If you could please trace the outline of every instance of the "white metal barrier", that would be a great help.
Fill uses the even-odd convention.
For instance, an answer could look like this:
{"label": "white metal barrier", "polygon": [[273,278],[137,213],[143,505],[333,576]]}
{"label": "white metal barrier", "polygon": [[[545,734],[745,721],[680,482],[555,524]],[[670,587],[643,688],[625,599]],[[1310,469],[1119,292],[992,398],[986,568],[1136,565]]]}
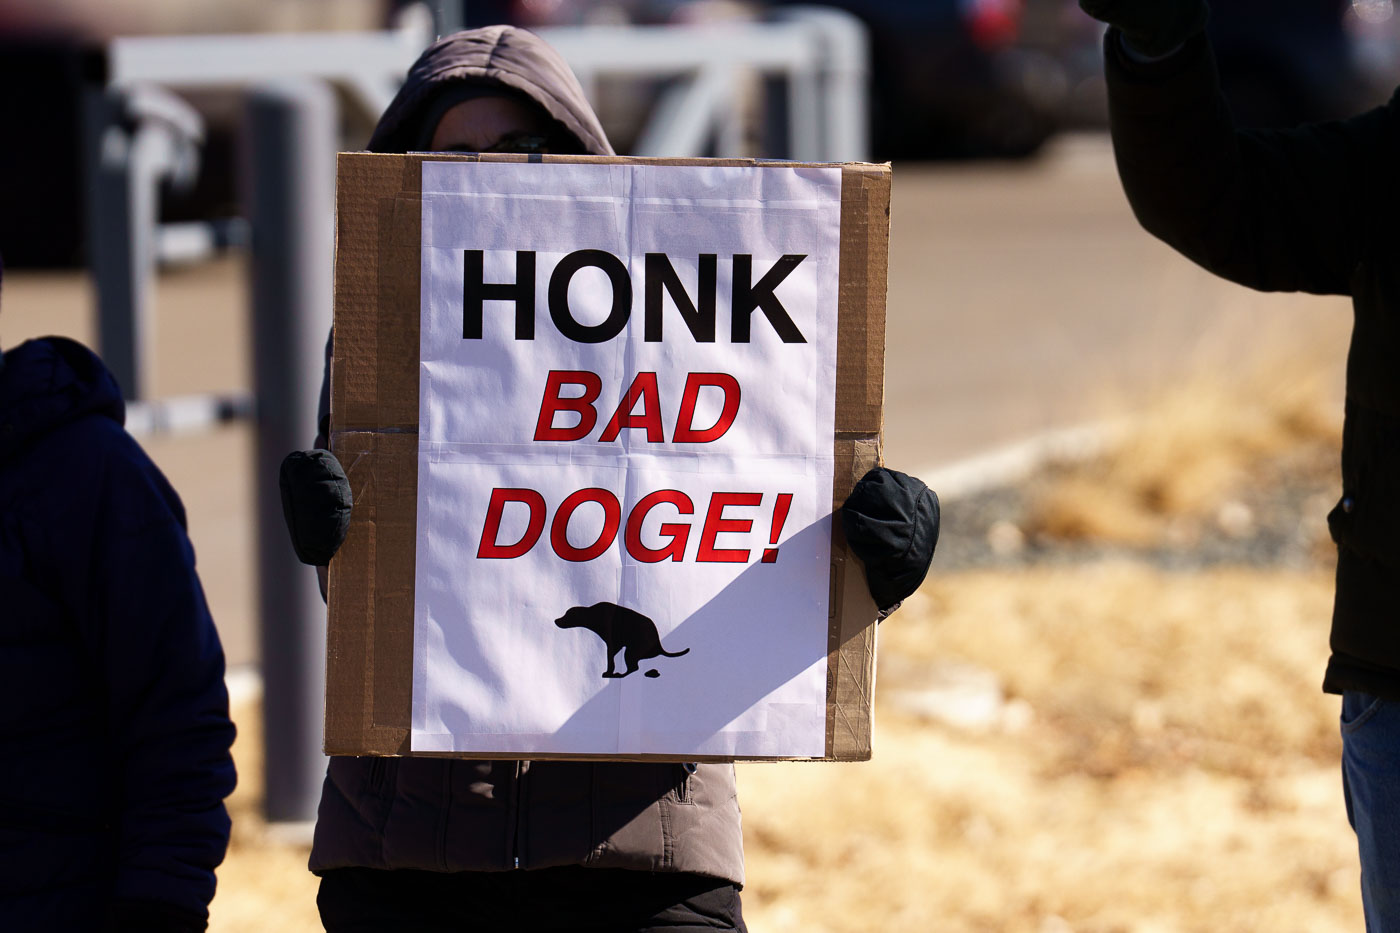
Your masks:
{"label": "white metal barrier", "polygon": [[787,152],[765,154],[807,161],[862,161],[868,158],[867,84],[869,71],[866,29],[856,17],[839,10],[817,7],[790,7],[774,21],[690,27],[583,27],[540,30],[540,35],[566,57],[592,100],[599,77],[681,78],[660,101],[632,154],[654,156],[744,155],[735,91],[754,75],[784,79],[787,91]]}
{"label": "white metal barrier", "polygon": [[[788,151],[780,155],[807,161],[849,161],[867,158],[866,89],[869,71],[866,32],[858,18],[838,10],[813,6],[783,8],[775,20],[704,26],[591,26],[542,29],[539,33],[568,59],[592,99],[600,77],[681,79],[648,123],[639,155],[697,156],[705,153],[710,131],[734,121],[733,89],[754,74],[784,79],[788,88]],[[115,38],[108,48],[109,88],[121,91],[153,84],[177,89],[252,85],[285,78],[319,78],[342,86],[373,120],[388,104],[410,64],[433,37],[431,16],[424,7],[409,7],[395,30],[376,33],[327,33],[136,37]],[[734,133],[717,134],[716,156],[743,156]]]}
{"label": "white metal barrier", "polygon": [[318,79],[331,82],[347,91],[373,121],[391,101],[411,64],[433,38],[432,16],[423,6],[407,7],[394,30],[367,33],[343,32],[186,36],[122,37],[112,40],[107,49],[108,86],[118,92],[150,85],[184,89],[251,86],[287,79]]}

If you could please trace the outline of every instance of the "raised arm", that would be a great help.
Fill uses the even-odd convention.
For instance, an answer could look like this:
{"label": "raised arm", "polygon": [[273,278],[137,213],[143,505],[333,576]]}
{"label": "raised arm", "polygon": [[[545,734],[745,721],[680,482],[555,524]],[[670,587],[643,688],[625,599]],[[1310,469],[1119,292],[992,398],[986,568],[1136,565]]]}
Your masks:
{"label": "raised arm", "polygon": [[[1397,152],[1392,104],[1347,120],[1283,130],[1237,129],[1221,94],[1213,54],[1201,29],[1205,18],[1180,12],[1205,9],[1200,0],[1080,0],[1085,10],[1113,25],[1104,38],[1112,136],[1121,179],[1130,204],[1144,228],[1208,270],[1240,284],[1263,290],[1350,294],[1352,274],[1371,238],[1372,225],[1386,213],[1377,208],[1394,197],[1393,157]],[[1155,20],[1142,16],[1147,7],[1160,12]]]}

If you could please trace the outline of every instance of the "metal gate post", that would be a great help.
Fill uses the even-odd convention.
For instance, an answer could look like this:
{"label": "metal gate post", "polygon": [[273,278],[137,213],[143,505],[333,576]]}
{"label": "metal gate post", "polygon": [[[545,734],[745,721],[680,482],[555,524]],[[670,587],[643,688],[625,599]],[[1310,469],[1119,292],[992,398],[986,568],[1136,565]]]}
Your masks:
{"label": "metal gate post", "polygon": [[307,447],[312,441],[326,335],[331,324],[332,289],[334,165],[337,147],[336,104],[328,86],[312,80],[290,80],[255,89],[248,98],[248,158],[252,254],[251,289],[257,419],[256,465],[261,651],[266,786],[265,807],[269,822],[314,820],[325,763],[322,751],[326,612],[313,569],[297,563],[283,521],[278,484],[278,466],[287,452]]}
{"label": "metal gate post", "polygon": [[92,87],[85,94],[84,113],[89,189],[87,212],[89,263],[97,296],[99,350],[129,401],[147,398],[151,394],[155,321],[153,300],[156,259],[159,184],[167,179],[177,187],[194,182],[203,130],[201,117],[181,99],[159,87],[141,86],[118,91]]}
{"label": "metal gate post", "polygon": [[142,87],[120,92],[91,87],[84,100],[86,172],[89,183],[87,214],[89,263],[97,296],[99,350],[129,401],[150,395],[155,328],[153,303],[159,183],[168,178],[178,185],[194,180],[203,133],[202,120],[187,104],[160,88]]}
{"label": "metal gate post", "polygon": [[156,218],[156,178],[136,170],[134,132],[126,125],[123,95],[96,88],[87,91],[84,102],[85,133],[88,156],[89,195],[87,202],[88,255],[98,307],[98,349],[128,401],[143,398],[151,390],[141,364],[150,354],[141,352],[151,344],[153,324],[154,231]]}
{"label": "metal gate post", "polygon": [[816,94],[819,100],[821,159],[833,161],[868,161],[869,131],[868,103],[869,91],[869,36],[865,24],[853,14],[839,9],[816,6],[780,7],[775,16],[775,22],[792,24],[809,31],[813,45],[819,50],[816,59],[818,70]]}

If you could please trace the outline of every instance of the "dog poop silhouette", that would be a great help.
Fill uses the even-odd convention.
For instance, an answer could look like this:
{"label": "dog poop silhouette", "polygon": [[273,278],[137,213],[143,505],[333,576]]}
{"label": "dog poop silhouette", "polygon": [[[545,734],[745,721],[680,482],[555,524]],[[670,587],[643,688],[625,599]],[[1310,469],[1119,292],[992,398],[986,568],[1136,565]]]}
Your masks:
{"label": "dog poop silhouette", "polygon": [[[605,678],[621,678],[638,670],[640,661],[660,656],[679,657],[688,653],[688,648],[675,652],[666,651],[663,647],[655,623],[648,617],[638,612],[610,602],[599,602],[587,607],[576,606],[567,610],[554,624],[561,629],[585,627],[603,640],[607,651],[607,670],[601,675]],[[619,651],[623,651],[626,670],[619,674],[615,667],[615,657]],[[660,676],[658,672],[648,671],[646,677]]]}

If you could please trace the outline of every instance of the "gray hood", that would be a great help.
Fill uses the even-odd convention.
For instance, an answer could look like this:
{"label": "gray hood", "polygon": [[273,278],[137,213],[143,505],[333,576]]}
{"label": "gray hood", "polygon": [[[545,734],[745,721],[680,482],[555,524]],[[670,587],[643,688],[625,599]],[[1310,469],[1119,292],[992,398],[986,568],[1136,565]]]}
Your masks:
{"label": "gray hood", "polygon": [[509,88],[530,98],[579,141],[588,154],[613,155],[613,150],[575,75],[558,52],[533,33],[512,26],[500,25],[454,33],[437,41],[422,53],[411,69],[402,88],[382,116],[367,146],[374,152],[405,152],[418,140],[418,122],[436,92],[445,86],[457,82]]}

